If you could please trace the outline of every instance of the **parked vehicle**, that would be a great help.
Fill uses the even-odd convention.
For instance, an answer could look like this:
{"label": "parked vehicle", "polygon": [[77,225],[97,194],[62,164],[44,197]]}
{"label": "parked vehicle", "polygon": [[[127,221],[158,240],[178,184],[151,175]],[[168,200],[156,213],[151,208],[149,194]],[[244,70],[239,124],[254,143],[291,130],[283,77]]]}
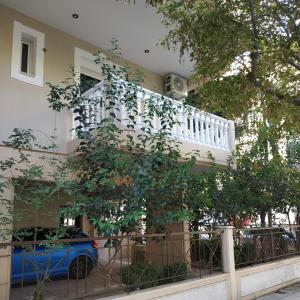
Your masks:
{"label": "parked vehicle", "polygon": [[245,230],[241,230],[239,237],[238,237],[241,242],[250,242],[253,240],[254,236],[259,237],[271,237],[271,236],[276,239],[280,239],[285,242],[292,243],[296,241],[296,236],[294,232],[289,230],[288,228],[280,227],[275,227],[270,230],[262,231],[264,230],[258,230],[260,231],[255,230],[251,230],[251,228]]}
{"label": "parked vehicle", "polygon": [[[25,241],[24,245],[14,246],[12,257],[12,284],[33,282],[46,276],[51,277],[65,277],[79,279],[87,277],[95,266],[98,259],[98,255],[95,241],[77,241],[65,243],[59,242],[54,244],[40,243],[37,245],[26,245],[26,241],[33,241],[34,233],[34,229],[30,228],[22,231],[23,241]],[[68,228],[64,235],[60,236],[60,239],[71,239],[90,238],[76,228]],[[39,228],[36,232],[36,241],[47,240],[54,234],[55,229]],[[15,236],[12,241],[18,240]]]}

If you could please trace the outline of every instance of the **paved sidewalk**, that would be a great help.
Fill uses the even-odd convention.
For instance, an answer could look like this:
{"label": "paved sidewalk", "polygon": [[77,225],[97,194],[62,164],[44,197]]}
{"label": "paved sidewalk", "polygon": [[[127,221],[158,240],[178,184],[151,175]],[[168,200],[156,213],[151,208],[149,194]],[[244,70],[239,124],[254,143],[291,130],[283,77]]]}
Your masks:
{"label": "paved sidewalk", "polygon": [[268,295],[261,297],[257,298],[257,300],[279,300],[277,299],[284,300],[300,300],[300,283],[298,283],[294,285],[283,289]]}

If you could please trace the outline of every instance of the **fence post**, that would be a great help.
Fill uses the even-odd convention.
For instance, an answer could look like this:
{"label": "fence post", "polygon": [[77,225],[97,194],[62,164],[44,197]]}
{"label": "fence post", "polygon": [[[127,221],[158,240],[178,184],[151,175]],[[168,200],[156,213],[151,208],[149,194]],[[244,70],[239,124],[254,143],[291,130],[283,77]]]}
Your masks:
{"label": "fence post", "polygon": [[223,272],[225,273],[229,273],[230,294],[230,298],[228,299],[235,300],[237,299],[237,285],[236,280],[235,265],[234,252],[233,231],[234,227],[232,226],[223,226],[219,228],[222,230],[222,254]]}

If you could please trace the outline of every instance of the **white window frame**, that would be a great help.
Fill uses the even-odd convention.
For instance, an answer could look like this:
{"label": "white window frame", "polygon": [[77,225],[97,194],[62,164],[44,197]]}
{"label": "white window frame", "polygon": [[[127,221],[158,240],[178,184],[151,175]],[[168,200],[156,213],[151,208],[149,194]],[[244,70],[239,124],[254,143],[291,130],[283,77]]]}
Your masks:
{"label": "white window frame", "polygon": [[[95,59],[96,57],[91,53],[82,49],[75,47],[74,56],[74,72],[75,80],[79,82],[80,78],[81,68],[85,68],[99,75],[99,80],[103,79],[101,72],[101,68],[100,66],[95,64]],[[107,57],[103,54],[100,54],[105,58]]]}
{"label": "white window frame", "polygon": [[[44,47],[45,37],[44,33],[38,31],[28,27],[17,21],[14,21],[13,38],[12,50],[11,71],[11,77],[27,83],[43,87],[44,58]],[[34,56],[34,61],[35,62],[31,61],[32,74],[22,72],[21,69],[22,42],[24,40],[28,40],[28,36],[32,38],[32,42],[33,44],[30,50],[33,51],[30,55]]]}
{"label": "white window frame", "polygon": [[[98,74],[99,74],[99,78],[97,79],[103,80],[103,78],[101,70],[101,66],[95,63],[96,56],[91,53],[82,49],[75,47],[74,56],[74,66],[75,80],[79,82],[80,81],[80,77],[81,69],[82,67]],[[112,65],[114,64],[117,68],[122,66],[108,61]],[[104,58],[107,58],[105,54],[101,53],[100,52],[100,56]]]}

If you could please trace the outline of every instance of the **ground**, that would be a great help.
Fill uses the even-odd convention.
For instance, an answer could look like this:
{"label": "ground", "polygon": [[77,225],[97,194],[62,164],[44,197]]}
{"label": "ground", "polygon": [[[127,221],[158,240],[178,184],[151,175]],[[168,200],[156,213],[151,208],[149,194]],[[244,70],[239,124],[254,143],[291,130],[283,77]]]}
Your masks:
{"label": "ground", "polygon": [[286,288],[265,296],[256,299],[259,300],[299,300],[300,298],[300,283],[299,283],[292,286]]}

